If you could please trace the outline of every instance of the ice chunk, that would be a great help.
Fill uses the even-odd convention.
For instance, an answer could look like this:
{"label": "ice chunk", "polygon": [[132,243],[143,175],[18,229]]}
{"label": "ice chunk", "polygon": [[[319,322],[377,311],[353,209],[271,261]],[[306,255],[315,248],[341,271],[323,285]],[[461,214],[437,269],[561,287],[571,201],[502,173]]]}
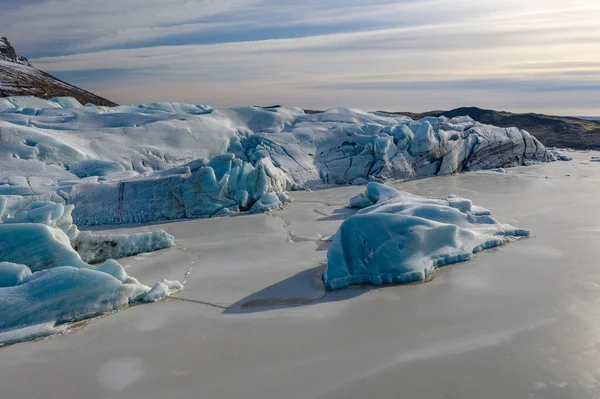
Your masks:
{"label": "ice chunk", "polygon": [[[59,267],[35,273],[23,284],[13,287],[0,288],[0,333],[13,330],[44,323],[58,324],[77,321],[111,312],[138,300],[147,293],[148,288],[139,284],[125,284],[108,274],[93,270],[70,267]],[[50,329],[44,335],[52,334],[54,330]],[[17,340],[14,335],[20,335],[14,331],[12,341]]]}
{"label": "ice chunk", "polygon": [[16,211],[14,215],[4,220],[4,224],[25,223],[36,223],[58,228],[64,232],[70,239],[74,239],[79,233],[78,229],[73,223],[71,214],[74,208],[72,205],[65,205],[61,203],[46,201],[29,202],[23,209]]}
{"label": "ice chunk", "polygon": [[0,261],[10,262],[25,265],[36,271],[58,266],[67,266],[86,267],[85,263],[71,246],[69,238],[62,230],[41,224],[28,223],[24,224],[15,223],[11,224],[1,223],[0,228]]}
{"label": "ice chunk", "polygon": [[177,281],[172,281],[164,280],[161,282],[156,283],[153,287],[143,299],[146,302],[154,302],[159,301],[183,289],[183,285]]}
{"label": "ice chunk", "polygon": [[432,155],[437,157],[437,153],[439,150],[440,144],[438,139],[435,135],[434,129],[429,121],[425,121],[419,125],[413,138],[410,145],[410,153],[414,156]]}
{"label": "ice chunk", "polygon": [[[138,223],[198,217],[209,217],[235,213],[249,209],[265,195],[272,193],[276,196],[291,188],[292,184],[287,175],[273,165],[271,159],[260,159],[255,166],[237,159],[234,154],[226,154],[213,161],[207,166],[202,166],[196,169],[185,167],[186,175],[162,173],[140,179],[114,183],[87,183],[76,184],[61,193],[67,203],[74,204],[73,220],[80,225]],[[259,205],[254,209],[274,209],[271,204],[266,208]],[[217,168],[218,176],[213,168]],[[97,209],[103,209],[100,214]]]}
{"label": "ice chunk", "polygon": [[349,206],[352,208],[365,208],[380,202],[383,202],[392,198],[402,195],[400,192],[386,185],[374,183],[369,183],[366,187],[366,191],[350,199]]}
{"label": "ice chunk", "polygon": [[398,149],[407,150],[414,137],[415,136],[413,132],[408,126],[404,125],[400,125],[395,128],[393,132],[394,141],[396,142]]}
{"label": "ice chunk", "polygon": [[[30,223],[15,223],[13,224],[0,224],[0,260],[14,263],[0,262],[0,345],[51,334],[57,332],[55,325],[76,321],[114,311],[133,302],[146,298],[152,290],[127,274],[119,263],[110,259],[97,266],[92,266],[83,261],[70,245],[69,239],[62,230],[42,224]],[[183,288],[178,282],[169,282],[165,280],[162,284],[167,287],[167,292],[160,283],[150,297],[154,301],[159,300]],[[40,329],[32,327],[39,324],[45,325]]]}
{"label": "ice chunk", "polygon": [[174,244],[174,237],[162,230],[154,232],[133,234],[129,235],[100,235],[87,232],[80,233],[74,241],[74,248],[85,262],[92,263],[96,263],[104,261],[108,259],[115,259],[132,256],[142,253],[151,252],[172,247]]}
{"label": "ice chunk", "polygon": [[63,231],[69,239],[73,248],[78,252],[84,262],[91,263],[98,263],[112,258],[116,259],[173,247],[175,238],[162,230],[151,232],[128,235],[107,235],[93,234],[89,232],[81,232],[73,222],[72,215],[75,206],[48,201],[26,202],[28,204],[22,209],[13,202],[13,207],[17,208],[14,215],[5,219],[4,224],[27,223],[35,223],[57,228]]}
{"label": "ice chunk", "polygon": [[32,275],[31,270],[27,266],[6,262],[0,262],[0,287],[13,287],[22,284]]}
{"label": "ice chunk", "polygon": [[336,289],[358,284],[369,284],[376,285],[413,282],[426,279],[438,267],[470,259],[474,253],[506,243],[508,237],[521,237],[530,235],[528,231],[501,224],[478,208],[473,212],[472,201],[455,197],[440,200],[420,197],[398,191],[377,183],[370,183],[360,200],[354,200],[355,204],[365,205],[369,202],[373,203],[344,222],[336,234],[328,253],[328,261],[323,277],[327,289]]}
{"label": "ice chunk", "polygon": [[263,213],[273,211],[281,208],[282,203],[277,195],[273,193],[269,193],[262,196],[251,208],[250,213]]}
{"label": "ice chunk", "polygon": [[[72,222],[71,215],[74,206],[66,206],[60,203],[11,200],[4,198],[2,213],[9,212],[8,216],[0,226],[0,345],[31,339],[55,333],[61,329],[60,324],[79,320],[110,312],[147,297],[157,301],[183,288],[180,283],[166,280],[156,286],[154,291],[126,273],[120,263],[108,258],[126,256],[173,246],[173,237],[162,231],[130,235],[97,235],[87,232],[81,233]],[[105,262],[95,267],[86,262]]]}

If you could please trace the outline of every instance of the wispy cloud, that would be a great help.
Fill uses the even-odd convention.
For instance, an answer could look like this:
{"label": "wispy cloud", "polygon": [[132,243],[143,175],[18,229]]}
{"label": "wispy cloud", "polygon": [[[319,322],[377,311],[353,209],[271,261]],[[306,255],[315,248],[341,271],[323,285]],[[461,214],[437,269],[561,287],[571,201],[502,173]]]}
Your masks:
{"label": "wispy cloud", "polygon": [[223,105],[249,103],[285,103],[309,107],[343,105],[385,109],[447,108],[467,99],[518,110],[557,111],[591,114],[600,102],[600,88],[596,82],[600,68],[600,5],[594,0],[513,0],[476,2],[464,0],[348,0],[283,2],[278,0],[106,0],[100,3],[81,0],[29,0],[10,7],[0,15],[0,25],[25,55],[34,55],[34,64],[119,101],[179,100]]}

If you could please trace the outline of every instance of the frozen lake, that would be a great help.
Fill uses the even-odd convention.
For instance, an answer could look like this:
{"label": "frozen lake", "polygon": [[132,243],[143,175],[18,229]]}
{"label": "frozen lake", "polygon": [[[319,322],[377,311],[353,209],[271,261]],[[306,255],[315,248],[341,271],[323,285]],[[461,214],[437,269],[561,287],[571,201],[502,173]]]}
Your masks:
{"label": "frozen lake", "polygon": [[[271,215],[250,215],[159,224],[177,239],[175,248],[122,260],[128,272],[147,284],[163,278],[182,280],[189,273],[185,290],[173,298],[157,304],[136,306],[90,322],[75,333],[36,342],[15,345],[0,350],[0,397],[9,399],[42,397],[52,399],[214,398],[218,399],[383,398],[600,398],[600,205],[600,164],[589,161],[599,153],[570,153],[576,160],[508,170],[506,174],[489,171],[431,178],[393,185],[398,189],[425,196],[444,197],[451,193],[472,199],[475,204],[490,209],[499,220],[532,231],[532,237],[476,255],[472,261],[443,268],[430,283],[373,289],[353,288],[326,295],[320,284],[320,271],[326,259],[327,237],[335,233],[341,222],[354,212],[344,208],[349,198],[362,191],[364,187],[345,187],[309,192],[292,193],[295,203]],[[111,232],[153,231],[157,225],[115,229]]]}

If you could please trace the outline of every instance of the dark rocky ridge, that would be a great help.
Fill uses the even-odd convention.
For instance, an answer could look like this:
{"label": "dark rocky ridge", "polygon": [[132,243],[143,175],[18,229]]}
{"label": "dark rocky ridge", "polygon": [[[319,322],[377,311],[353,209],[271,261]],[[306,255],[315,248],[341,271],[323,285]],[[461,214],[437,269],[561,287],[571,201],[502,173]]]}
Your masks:
{"label": "dark rocky ridge", "polygon": [[19,55],[6,37],[0,35],[0,97],[21,96],[35,96],[40,98],[49,99],[53,97],[62,97],[66,96],[73,97],[83,104],[91,103],[95,105],[114,106],[118,104],[82,89],[67,83],[33,67],[26,58]]}

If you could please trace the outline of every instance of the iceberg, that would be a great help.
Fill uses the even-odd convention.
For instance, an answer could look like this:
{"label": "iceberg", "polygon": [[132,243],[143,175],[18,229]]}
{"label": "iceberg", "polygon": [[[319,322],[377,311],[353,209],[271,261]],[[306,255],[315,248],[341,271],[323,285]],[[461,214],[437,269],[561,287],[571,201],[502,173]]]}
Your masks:
{"label": "iceberg", "polygon": [[[0,288],[0,345],[14,343],[2,341],[2,334],[10,331],[13,336],[11,341],[18,341],[25,337],[15,334],[17,330],[45,323],[51,323],[55,326],[82,320],[111,312],[143,298],[148,291],[148,287],[133,283],[125,283],[106,273],[98,271],[65,266],[34,273],[21,284],[11,287]],[[48,335],[55,333],[56,329],[48,329]]]}
{"label": "iceberg", "polygon": [[0,196],[0,203],[7,203],[9,198],[11,203],[10,208],[0,212],[0,221],[5,225],[28,223],[43,225],[61,230],[69,240],[72,248],[77,252],[84,262],[91,263],[99,263],[109,259],[116,259],[159,250],[169,248],[174,245],[174,237],[161,230],[153,232],[127,235],[111,234],[95,234],[88,232],[80,232],[76,224],[74,224],[72,214],[75,209],[74,205],[67,205],[50,201],[39,201],[31,202],[29,197],[15,199]]}
{"label": "iceberg", "polygon": [[512,238],[527,237],[530,232],[497,222],[488,210],[473,205],[470,200],[452,196],[445,199],[435,199],[416,196],[381,184],[372,182],[367,185],[365,192],[350,200],[350,206],[362,209],[357,214],[344,221],[334,237],[327,255],[327,264],[323,276],[324,283],[327,289],[334,290],[353,285],[369,284],[374,285],[408,283],[428,279],[436,268],[468,260],[480,251],[505,244]]}
{"label": "iceberg", "polygon": [[483,125],[468,117],[446,118],[429,117],[418,121],[402,116],[340,108],[309,115],[299,108],[275,107],[211,108],[207,106],[169,102],[111,107],[82,105],[68,98],[45,100],[32,97],[17,97],[4,102],[0,114],[0,196],[52,196],[52,201],[75,206],[73,217],[77,225],[140,223],[177,219],[220,216],[246,212],[267,212],[282,207],[273,199],[291,190],[309,189],[336,184],[364,184],[370,181],[402,180],[469,171],[503,168],[557,160],[557,156],[524,130]]}
{"label": "iceberg", "polygon": [[[72,222],[71,214],[73,206],[59,203],[10,198],[1,200],[0,247],[0,346],[53,334],[63,331],[65,323],[70,323],[112,312],[137,301],[156,302],[184,288],[179,282],[165,280],[150,288],[127,274],[119,263],[112,259],[169,247],[174,244],[173,237],[162,231],[130,235],[97,235],[87,232],[80,232]],[[94,266],[90,262],[101,263]]]}

